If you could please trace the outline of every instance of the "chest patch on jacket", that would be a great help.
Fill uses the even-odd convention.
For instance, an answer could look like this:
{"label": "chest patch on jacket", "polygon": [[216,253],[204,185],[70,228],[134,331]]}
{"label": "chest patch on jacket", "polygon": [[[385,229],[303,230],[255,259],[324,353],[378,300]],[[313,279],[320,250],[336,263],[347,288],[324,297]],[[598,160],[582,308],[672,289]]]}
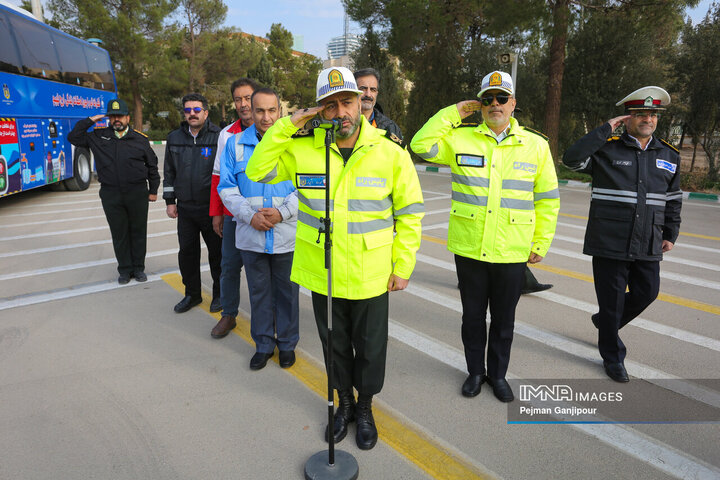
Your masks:
{"label": "chest patch on jacket", "polygon": [[297,188],[316,189],[325,189],[326,185],[326,178],[325,174],[296,174],[296,180]]}
{"label": "chest patch on jacket", "polygon": [[536,173],[537,169],[537,165],[532,163],[522,162],[517,161],[513,163],[513,169],[518,170],[523,170],[530,173]]}
{"label": "chest patch on jacket", "polygon": [[202,148],[201,149],[201,155],[205,158],[211,157],[212,151],[211,147],[204,147]]}
{"label": "chest patch on jacket", "polygon": [[459,166],[470,167],[484,167],[486,163],[483,155],[460,154],[456,154],[456,161]]}
{"label": "chest patch on jacket", "polygon": [[356,177],[356,187],[365,187],[384,188],[386,185],[386,178],[364,177]]}
{"label": "chest patch on jacket", "polygon": [[656,167],[662,169],[666,170],[674,174],[676,171],[676,165],[665,160],[660,159],[656,159]]}
{"label": "chest patch on jacket", "polygon": [[630,160],[613,160],[612,165],[615,166],[632,166],[632,161]]}

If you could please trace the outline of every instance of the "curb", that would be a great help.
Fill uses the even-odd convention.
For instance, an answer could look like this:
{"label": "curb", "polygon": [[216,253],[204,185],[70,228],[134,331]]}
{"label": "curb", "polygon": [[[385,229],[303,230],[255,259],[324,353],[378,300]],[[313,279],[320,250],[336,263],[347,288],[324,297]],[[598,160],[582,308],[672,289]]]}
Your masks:
{"label": "curb", "polygon": [[[684,199],[698,200],[707,202],[720,203],[720,195],[696,192],[683,192],[682,197]],[[448,167],[441,167],[422,165],[415,165],[416,171],[422,172],[420,171],[439,173],[450,173],[451,169]],[[557,184],[564,186],[569,186],[590,188],[591,183],[574,180],[559,179]]]}
{"label": "curb", "polygon": [[166,141],[150,141],[150,144],[155,145],[165,145],[166,143]]}

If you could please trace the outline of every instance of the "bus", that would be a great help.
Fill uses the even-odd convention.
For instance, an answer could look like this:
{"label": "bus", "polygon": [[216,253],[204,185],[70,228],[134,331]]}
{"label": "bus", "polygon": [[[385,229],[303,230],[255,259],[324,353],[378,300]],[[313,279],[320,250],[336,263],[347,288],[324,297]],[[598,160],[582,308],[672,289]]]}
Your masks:
{"label": "bus", "polygon": [[[67,140],[67,135],[79,119],[106,112],[106,103],[117,96],[115,77],[110,58],[106,50],[42,23],[27,11],[0,0],[0,143],[0,197],[47,185],[56,190],[86,190],[90,184],[92,171],[91,152],[81,148],[74,148]],[[105,118],[95,126],[107,126],[109,120]]]}

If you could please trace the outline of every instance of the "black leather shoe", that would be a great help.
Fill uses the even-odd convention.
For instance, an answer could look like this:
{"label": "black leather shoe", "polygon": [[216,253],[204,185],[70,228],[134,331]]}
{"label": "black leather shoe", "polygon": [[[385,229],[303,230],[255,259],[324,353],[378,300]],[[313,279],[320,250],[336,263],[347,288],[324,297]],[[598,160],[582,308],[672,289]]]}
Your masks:
{"label": "black leather shoe", "polygon": [[484,375],[474,375],[470,374],[465,381],[462,386],[462,395],[468,397],[474,397],[478,395],[481,390],[481,386],[484,382]]}
{"label": "black leather shoe", "polygon": [[[348,425],[354,421],[356,417],[356,403],[352,391],[338,391],[339,402],[337,410],[335,411],[333,424],[334,442],[338,443],[346,437]],[[326,426],[325,437],[325,441],[329,442],[328,429]]]}
{"label": "black leather shoe", "polygon": [[279,351],[279,364],[281,368],[288,368],[295,364],[296,358],[295,353],[292,349],[291,351]]}
{"label": "black leather shoe", "polygon": [[129,274],[120,274],[118,278],[118,284],[123,285],[128,284],[131,278],[131,275]]}
{"label": "black leather shoe", "polygon": [[136,271],[133,273],[133,277],[139,282],[145,282],[147,281],[147,277],[145,273],[142,271]]}
{"label": "black leather shoe", "polygon": [[510,386],[505,378],[499,379],[493,379],[486,377],[487,383],[493,388],[493,392],[497,399],[502,402],[506,403],[510,402],[514,400],[514,395]]}
{"label": "black leather shoe", "polygon": [[599,329],[599,313],[598,313],[591,315],[591,320],[596,329]]}
{"label": "black leather shoe", "polygon": [[250,364],[250,369],[255,370],[259,370],[265,367],[268,361],[273,355],[274,352],[266,353],[256,352],[251,359]]}
{"label": "black leather shoe", "polygon": [[617,382],[624,383],[629,382],[629,378],[623,363],[610,363],[604,362],[604,367],[605,371],[609,378]]}
{"label": "black leather shoe", "polygon": [[528,294],[535,293],[547,290],[553,287],[553,284],[544,284],[536,283],[536,284],[529,287],[521,290],[521,294],[525,295]]}
{"label": "black leather shoe", "polygon": [[370,450],[377,444],[378,434],[373,417],[371,403],[373,399],[365,400],[359,399],[357,403],[356,412],[356,420],[357,424],[356,433],[356,443],[358,447],[363,450]]}
{"label": "black leather shoe", "polygon": [[182,313],[186,312],[195,306],[200,304],[202,302],[202,298],[200,297],[185,296],[179,303],[175,305],[174,310],[177,313]]}
{"label": "black leather shoe", "polygon": [[209,310],[212,313],[220,312],[223,309],[220,296],[217,296],[212,299]]}

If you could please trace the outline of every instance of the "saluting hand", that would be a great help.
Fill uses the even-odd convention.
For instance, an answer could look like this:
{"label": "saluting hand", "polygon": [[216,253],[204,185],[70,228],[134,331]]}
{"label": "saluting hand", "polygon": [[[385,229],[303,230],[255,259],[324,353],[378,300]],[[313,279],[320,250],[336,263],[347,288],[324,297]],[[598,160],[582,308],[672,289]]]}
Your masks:
{"label": "saluting hand", "polygon": [[609,120],[608,122],[610,125],[613,132],[620,124],[624,124],[626,120],[627,120],[632,117],[630,116],[632,115],[620,115],[622,116],[615,117]]}
{"label": "saluting hand", "polygon": [[304,109],[300,109],[295,112],[291,117],[291,121],[296,127],[301,128],[306,124],[308,120],[315,116],[324,110],[325,106],[317,106]]}
{"label": "saluting hand", "polygon": [[96,122],[105,117],[107,115],[101,114],[97,114],[99,115],[96,115],[89,117],[93,122]]}
{"label": "saluting hand", "polygon": [[467,101],[462,101],[456,104],[456,106],[462,119],[463,119],[469,116],[480,109],[481,105],[480,101],[476,100],[465,100]]}

